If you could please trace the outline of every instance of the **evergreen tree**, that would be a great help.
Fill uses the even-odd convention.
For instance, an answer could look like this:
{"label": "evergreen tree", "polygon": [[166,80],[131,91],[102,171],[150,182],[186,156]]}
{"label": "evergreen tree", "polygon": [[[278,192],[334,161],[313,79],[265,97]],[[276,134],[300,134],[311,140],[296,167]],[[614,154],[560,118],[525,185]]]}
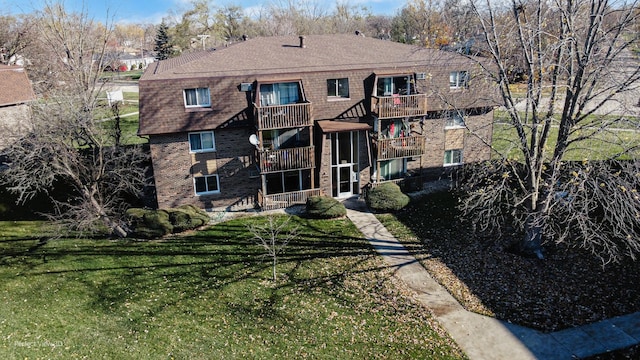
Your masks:
{"label": "evergreen tree", "polygon": [[154,51],[156,52],[155,58],[158,60],[164,60],[170,58],[173,54],[173,45],[171,44],[171,40],[168,34],[169,27],[163,20],[157,30],[155,41]]}

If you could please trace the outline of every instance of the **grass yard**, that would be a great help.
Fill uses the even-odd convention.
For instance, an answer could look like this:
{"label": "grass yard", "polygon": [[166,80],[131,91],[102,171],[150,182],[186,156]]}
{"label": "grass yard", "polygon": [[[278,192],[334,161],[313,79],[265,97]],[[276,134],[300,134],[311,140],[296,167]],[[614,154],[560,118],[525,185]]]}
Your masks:
{"label": "grass yard", "polygon": [[261,257],[262,249],[252,241],[246,223],[265,220],[258,217],[230,221],[184,236],[155,241],[64,239],[41,244],[38,240],[50,230],[45,222],[0,222],[0,248],[3,254],[0,263],[0,357],[4,359],[46,358],[59,359],[89,358],[94,359],[282,359],[303,358],[326,359],[460,359],[465,357],[452,341],[433,321],[427,311],[409,300],[410,296],[397,285],[391,273],[348,220],[322,221],[293,217],[301,232],[281,257],[278,269],[279,281],[272,283],[269,260]]}
{"label": "grass yard", "polygon": [[[594,160],[603,160],[621,152],[626,148],[631,148],[640,146],[640,136],[637,129],[624,128],[621,123],[621,128],[602,133],[598,135],[570,146],[566,153],[565,160],[570,161],[581,161],[585,159]],[[506,118],[506,113],[497,111],[495,117],[497,121],[494,125],[493,140],[493,147],[497,153],[506,155],[511,159],[518,159],[522,160],[523,156],[517,144],[518,138],[515,128],[509,124]],[[558,133],[558,127],[552,127],[546,149],[549,158],[553,155],[553,150],[555,146]],[[585,134],[589,130],[584,130],[575,134],[572,138]]]}
{"label": "grass yard", "polygon": [[[139,123],[139,114],[138,93],[130,92],[126,92],[122,94],[126,102],[120,104],[119,113],[121,117],[120,124],[122,135],[122,140],[125,145],[143,144],[148,142],[148,138],[136,136],[137,134]],[[103,119],[101,123],[105,129],[109,131],[113,128],[115,120],[113,120],[114,115],[106,100],[101,102],[96,115],[99,119]],[[106,95],[102,96],[106,99]]]}
{"label": "grass yard", "polygon": [[[141,137],[137,135],[138,128],[139,124],[139,114],[129,116],[121,117],[120,122],[120,126],[122,134],[122,142],[126,145],[131,145],[148,143],[148,137]],[[115,120],[107,120],[102,123],[103,127],[107,129],[113,129]]]}

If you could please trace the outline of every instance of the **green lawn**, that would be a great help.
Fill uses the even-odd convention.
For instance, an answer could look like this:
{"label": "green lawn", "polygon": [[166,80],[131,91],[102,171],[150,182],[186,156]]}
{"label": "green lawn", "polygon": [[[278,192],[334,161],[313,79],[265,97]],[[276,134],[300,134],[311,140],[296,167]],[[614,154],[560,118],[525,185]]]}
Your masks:
{"label": "green lawn", "polygon": [[133,70],[129,71],[116,71],[112,72],[106,71],[102,73],[102,78],[106,80],[123,80],[127,81],[134,80],[138,80],[142,74],[143,74],[144,70]]}
{"label": "green lawn", "polygon": [[92,240],[82,239],[55,240],[43,245],[38,243],[40,235],[50,231],[46,223],[22,222],[0,222],[0,247],[3,255],[0,264],[0,356],[4,359],[46,358],[137,359],[290,359],[297,358],[332,359],[404,359],[408,358],[459,359],[465,357],[434,323],[425,309],[409,301],[411,295],[398,289],[391,273],[348,220],[313,221],[295,217],[293,222],[300,226],[300,236],[287,247],[278,267],[279,283],[270,280],[270,262],[261,257],[262,249],[253,243],[245,225],[263,218],[248,218],[225,222],[187,236],[155,241]]}
{"label": "green lawn", "polygon": [[[592,137],[570,146],[566,153],[565,160],[570,161],[581,161],[585,159],[594,160],[598,160],[607,159],[616,154],[622,152],[624,148],[628,148],[640,146],[640,134],[636,131],[631,131],[631,124],[621,124],[618,129],[605,132]],[[500,154],[504,154],[509,158],[522,160],[523,156],[516,142],[518,138],[515,128],[510,124],[506,118],[506,113],[497,111],[495,117],[497,121],[494,125],[493,138],[493,148]],[[547,144],[546,149],[549,159],[553,154],[553,150],[555,146],[558,133],[558,127],[552,127],[550,131],[549,140]],[[575,133],[572,138],[582,136],[592,130],[587,130]]]}
{"label": "green lawn", "polygon": [[[139,110],[138,97],[138,93],[125,92],[123,95],[125,102],[120,105],[119,112],[121,119],[122,140],[124,144],[130,145],[147,143],[149,138],[138,137],[137,134],[139,123],[139,114],[137,114]],[[113,119],[114,115],[106,100],[99,102],[99,107],[96,112],[96,117],[102,120],[101,124],[106,129],[113,129],[114,123]],[[106,95],[102,96],[106,99]]]}

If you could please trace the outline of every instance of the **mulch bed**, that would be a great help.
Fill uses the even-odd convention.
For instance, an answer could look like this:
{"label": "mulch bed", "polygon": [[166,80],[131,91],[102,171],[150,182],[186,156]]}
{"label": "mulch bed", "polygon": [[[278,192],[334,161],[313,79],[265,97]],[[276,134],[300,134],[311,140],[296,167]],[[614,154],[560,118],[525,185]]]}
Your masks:
{"label": "mulch bed", "polygon": [[406,244],[416,255],[433,275],[468,309],[545,332],[551,332],[571,327],[579,326],[609,318],[640,311],[640,261],[625,260],[620,263],[603,264],[598,258],[579,248],[559,245],[547,247],[544,260],[525,257],[513,251],[503,242],[497,242],[490,238],[481,238],[469,231],[469,227],[460,223],[453,196],[446,193],[430,194],[397,214],[398,218],[414,232],[416,239],[409,239]]}

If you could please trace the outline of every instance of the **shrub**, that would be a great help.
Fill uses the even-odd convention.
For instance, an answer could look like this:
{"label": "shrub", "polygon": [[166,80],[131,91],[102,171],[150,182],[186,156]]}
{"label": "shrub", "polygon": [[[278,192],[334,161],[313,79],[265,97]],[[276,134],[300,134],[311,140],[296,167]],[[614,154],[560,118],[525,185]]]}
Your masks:
{"label": "shrub", "polygon": [[164,210],[163,209],[155,210],[132,208],[127,210],[126,214],[129,220],[129,225],[132,229],[135,236],[146,238],[157,238],[171,233],[175,233],[193,229],[204,225],[209,222],[209,217],[206,212],[194,206],[187,205],[176,208]]}
{"label": "shrub", "polygon": [[186,205],[173,209],[168,209],[170,223],[174,226],[173,232],[180,232],[197,228],[208,223],[210,219],[206,212],[192,205]]}
{"label": "shrub", "polygon": [[306,207],[306,212],[309,217],[326,219],[344,217],[346,214],[346,209],[344,205],[336,199],[324,196],[312,196],[307,200]]}
{"label": "shrub", "polygon": [[410,199],[407,195],[403,193],[398,185],[394,183],[388,182],[371,189],[368,193],[365,200],[368,206],[375,211],[394,211],[402,209],[409,203]]}
{"label": "shrub", "polygon": [[152,210],[136,208],[132,208],[127,210],[126,214],[129,220],[129,224],[136,236],[147,238],[151,238],[160,237],[173,232],[173,227],[170,221],[168,212],[163,210]]}

